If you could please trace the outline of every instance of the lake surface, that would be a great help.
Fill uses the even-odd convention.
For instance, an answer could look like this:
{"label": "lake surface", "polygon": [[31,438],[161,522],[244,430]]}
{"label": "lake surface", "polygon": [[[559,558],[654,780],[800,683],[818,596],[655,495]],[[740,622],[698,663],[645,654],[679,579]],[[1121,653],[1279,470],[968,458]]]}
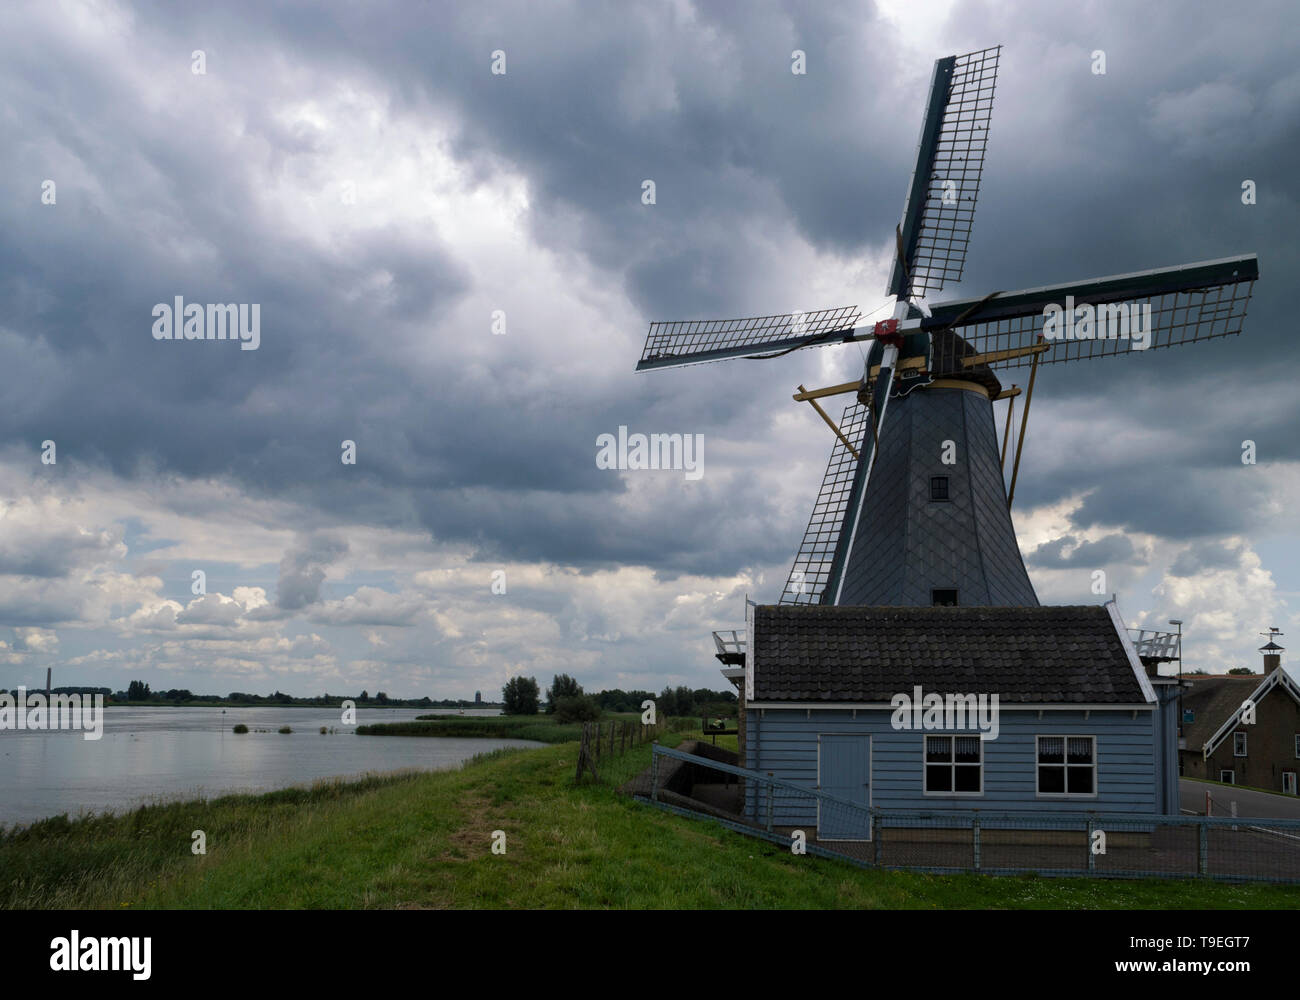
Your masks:
{"label": "lake surface", "polygon": [[[436,770],[455,767],[476,754],[504,747],[535,747],[544,745],[527,740],[364,736],[340,724],[341,709],[277,707],[228,708],[105,707],[103,737],[97,741],[84,740],[80,731],[0,731],[0,826],[24,823],[62,813],[125,811],[148,802],[206,797],[237,791],[267,791],[332,777],[408,769]],[[357,709],[357,724],[411,720],[422,714],[459,715],[458,709]],[[491,716],[498,710],[466,710],[464,715]],[[235,723],[247,724],[249,734],[232,733]],[[320,735],[320,726],[334,727],[334,734]],[[290,735],[276,732],[286,724],[294,730]]]}

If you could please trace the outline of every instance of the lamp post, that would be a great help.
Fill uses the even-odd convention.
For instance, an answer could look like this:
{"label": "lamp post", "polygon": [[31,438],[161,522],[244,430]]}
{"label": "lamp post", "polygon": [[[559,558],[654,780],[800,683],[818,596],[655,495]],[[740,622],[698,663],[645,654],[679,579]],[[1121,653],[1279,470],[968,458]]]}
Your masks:
{"label": "lamp post", "polygon": [[1176,619],[1170,619],[1168,623],[1176,627],[1177,635],[1178,687],[1178,699],[1177,703],[1178,719],[1177,730],[1179,743],[1178,747],[1181,775],[1181,754],[1183,735],[1183,727],[1184,719],[1182,707],[1182,661],[1181,632],[1182,620]]}

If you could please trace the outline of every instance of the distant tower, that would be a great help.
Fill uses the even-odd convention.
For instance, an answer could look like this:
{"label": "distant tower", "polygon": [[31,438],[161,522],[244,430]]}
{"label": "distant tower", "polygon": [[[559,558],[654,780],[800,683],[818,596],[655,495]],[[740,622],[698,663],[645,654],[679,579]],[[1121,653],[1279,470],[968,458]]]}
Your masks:
{"label": "distant tower", "polygon": [[1268,638],[1269,642],[1257,650],[1263,653],[1264,671],[1266,675],[1272,672],[1280,666],[1281,654],[1285,648],[1275,643],[1275,638],[1283,634],[1277,627],[1270,627],[1269,633],[1260,633]]}
{"label": "distant tower", "polygon": [[474,700],[476,705],[481,704],[482,700],[481,695],[481,691],[476,691]]}

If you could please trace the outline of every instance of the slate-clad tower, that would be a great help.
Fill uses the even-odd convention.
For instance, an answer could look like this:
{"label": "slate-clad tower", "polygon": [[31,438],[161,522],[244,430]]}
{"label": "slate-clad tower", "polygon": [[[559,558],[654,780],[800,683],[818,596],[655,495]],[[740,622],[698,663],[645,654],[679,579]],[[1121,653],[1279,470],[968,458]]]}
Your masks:
{"label": "slate-clad tower", "polygon": [[[1007,504],[991,403],[974,382],[967,387],[924,387],[891,404],[889,434],[882,439],[839,599],[840,604],[910,606],[945,604],[1037,607],[1039,603],[1024,567]],[[941,462],[946,442],[952,441],[953,465]],[[847,523],[840,545],[847,550],[849,530]],[[836,588],[826,588],[822,600],[828,603]]]}
{"label": "slate-clad tower", "polygon": [[935,336],[929,358],[916,355],[929,371],[896,380],[888,406],[888,433],[882,435],[865,499],[854,526],[867,466],[859,462],[828,582],[821,595],[823,603],[887,606],[925,606],[943,604],[999,606],[1035,606],[1039,603],[1024,566],[1009,512],[991,400],[1002,392],[1000,382],[985,365],[964,370],[959,359],[974,353],[957,335]]}

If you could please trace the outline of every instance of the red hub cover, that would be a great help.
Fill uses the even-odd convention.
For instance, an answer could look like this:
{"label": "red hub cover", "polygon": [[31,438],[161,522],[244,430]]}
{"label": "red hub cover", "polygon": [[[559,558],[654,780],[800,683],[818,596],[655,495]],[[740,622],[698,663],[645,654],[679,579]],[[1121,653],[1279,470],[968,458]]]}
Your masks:
{"label": "red hub cover", "polygon": [[903,335],[898,331],[899,319],[890,319],[877,322],[873,329],[873,336],[884,344],[902,348]]}

